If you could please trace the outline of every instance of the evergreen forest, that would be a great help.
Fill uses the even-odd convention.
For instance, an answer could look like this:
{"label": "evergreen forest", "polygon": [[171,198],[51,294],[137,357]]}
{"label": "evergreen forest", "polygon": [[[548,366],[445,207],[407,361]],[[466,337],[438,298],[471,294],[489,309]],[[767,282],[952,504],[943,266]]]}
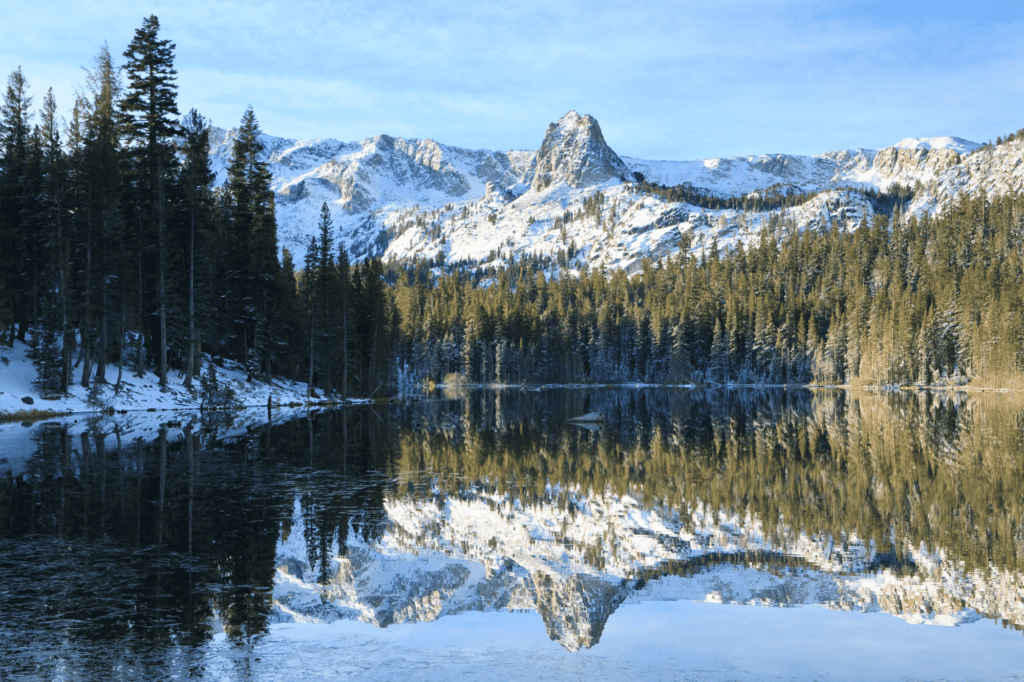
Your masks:
{"label": "evergreen forest", "polygon": [[[251,382],[285,375],[329,396],[384,396],[403,383],[781,383],[1017,386],[1024,370],[1024,199],[1016,195],[963,195],[936,216],[904,213],[908,190],[870,196],[878,213],[855,230],[799,230],[778,211],[801,198],[779,192],[739,199],[717,198],[690,187],[662,188],[637,177],[636,192],[701,206],[773,211],[757,239],[744,248],[691,251],[685,237],[677,254],[658,261],[644,260],[636,272],[571,269],[533,255],[515,255],[499,270],[436,260],[350,262],[325,204],[304,255],[278,249],[274,193],[254,110],[242,113],[225,183],[218,185],[210,164],[210,122],[197,110],[179,111],[173,42],[161,36],[157,17],[148,17],[117,61],[104,45],[91,65],[66,119],[49,91],[38,110],[20,68],[9,75],[0,110],[0,344],[29,343],[42,394],[59,398],[73,383],[120,382],[124,373],[155,372],[162,386],[177,372],[187,388],[199,383],[204,358],[243,365]],[[603,201],[594,200],[578,219],[603,221]]]}

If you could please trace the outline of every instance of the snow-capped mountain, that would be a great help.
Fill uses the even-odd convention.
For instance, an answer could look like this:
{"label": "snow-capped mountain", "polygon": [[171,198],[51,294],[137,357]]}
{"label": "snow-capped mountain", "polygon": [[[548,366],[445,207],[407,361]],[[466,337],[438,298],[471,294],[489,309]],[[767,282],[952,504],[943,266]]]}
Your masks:
{"label": "snow-capped mountain", "polygon": [[[883,190],[895,184],[914,188],[910,211],[937,212],[960,194],[981,191],[998,194],[1024,188],[1024,141],[1011,141],[992,148],[954,137],[908,138],[888,148],[831,151],[815,156],[778,154],[688,161],[654,161],[618,156],[607,143],[595,118],[571,111],[548,127],[536,151],[471,150],[428,140],[409,140],[382,135],[350,144],[333,140],[292,140],[263,135],[276,193],[280,243],[300,262],[325,201],[330,208],[339,238],[354,259],[376,254],[387,258],[437,257],[476,263],[501,262],[513,255],[562,256],[564,264],[632,268],[645,256],[659,257],[678,251],[684,236],[692,249],[701,250],[713,241],[724,247],[753,238],[770,212],[746,212],[668,201],[639,192],[640,181],[668,186],[685,185],[706,196],[726,198],[748,195],[810,195],[805,203],[776,211],[802,229],[839,225],[850,230],[875,214],[865,190]],[[220,183],[225,179],[235,131],[215,130],[213,150]],[[599,193],[604,200],[583,215],[583,202]]]}

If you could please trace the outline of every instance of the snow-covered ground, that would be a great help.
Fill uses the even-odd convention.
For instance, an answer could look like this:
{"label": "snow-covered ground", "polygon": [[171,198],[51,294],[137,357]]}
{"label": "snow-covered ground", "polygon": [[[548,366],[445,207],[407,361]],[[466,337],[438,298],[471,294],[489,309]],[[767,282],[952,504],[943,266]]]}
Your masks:
{"label": "snow-covered ground", "polygon": [[[154,371],[146,370],[142,377],[135,376],[130,368],[125,368],[121,378],[121,387],[116,386],[118,367],[112,363],[107,366],[105,383],[95,382],[93,391],[80,385],[81,368],[73,372],[74,381],[67,397],[56,400],[44,400],[35,384],[36,370],[30,356],[30,346],[16,340],[14,347],[0,346],[0,417],[33,410],[74,414],[116,410],[148,410],[157,411],[198,409],[201,401],[199,376],[194,378],[191,392],[183,386],[184,375],[172,370],[168,373],[168,385],[162,391]],[[307,384],[277,378],[269,385],[259,381],[247,382],[245,371],[230,362],[216,369],[220,384],[234,390],[239,407],[266,407],[269,399],[276,405],[307,402]]]}
{"label": "snow-covered ground", "polygon": [[[194,378],[192,392],[184,388],[182,375],[171,371],[165,391],[160,389],[157,376],[149,370],[140,379],[125,368],[120,389],[116,387],[117,366],[107,365],[107,384],[95,384],[91,391],[76,381],[70,388],[68,397],[55,400],[44,399],[35,385],[36,371],[31,359],[28,344],[16,341],[14,347],[0,346],[0,418],[8,418],[0,422],[0,475],[11,470],[16,477],[23,471],[37,449],[37,441],[44,431],[55,426],[66,427],[70,435],[77,436],[86,431],[107,433],[108,447],[114,447],[118,436],[125,442],[137,440],[152,442],[168,422],[183,423],[197,416],[201,401],[199,377]],[[237,400],[228,418],[227,435],[233,432],[244,433],[244,426],[266,422],[268,397],[274,406],[274,420],[297,417],[314,405],[307,397],[306,384],[275,378],[270,386],[260,381],[246,382],[245,372],[235,365],[225,362],[225,367],[217,369],[219,384],[233,389]],[[167,432],[170,439],[181,437],[180,427],[175,427]],[[41,419],[46,413],[55,413],[48,419]],[[14,421],[21,414],[25,421]],[[75,448],[78,442],[76,437],[72,442]],[[80,380],[80,370],[74,374]]]}

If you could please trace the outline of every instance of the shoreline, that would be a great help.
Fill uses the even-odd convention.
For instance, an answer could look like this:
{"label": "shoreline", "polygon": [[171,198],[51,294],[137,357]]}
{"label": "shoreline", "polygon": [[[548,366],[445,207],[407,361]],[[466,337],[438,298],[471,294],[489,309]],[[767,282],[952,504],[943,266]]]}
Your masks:
{"label": "shoreline", "polygon": [[[533,392],[549,390],[624,389],[642,390],[653,389],[714,390],[742,389],[755,390],[840,390],[853,392],[860,391],[875,393],[900,392],[1020,393],[1022,389],[1016,388],[962,385],[958,386],[936,385],[887,386],[838,384],[660,384],[630,383],[565,384],[495,384],[491,383],[433,384],[437,390],[519,390]],[[174,407],[144,407],[118,408],[111,406],[80,410],[41,409],[35,408],[13,411],[0,411],[0,423],[32,422],[79,416],[112,416],[116,414],[145,413],[202,413],[211,412],[234,413],[269,408],[266,403],[243,403],[230,406],[214,408],[180,404]],[[352,398],[333,400],[273,401],[269,410],[293,409],[305,409],[309,410],[371,404],[383,404],[410,401],[409,392],[386,398]],[[425,395],[412,400],[422,400],[429,396]],[[46,402],[62,402],[72,398]],[[267,387],[262,383],[256,386]],[[425,394],[430,392],[424,387]]]}

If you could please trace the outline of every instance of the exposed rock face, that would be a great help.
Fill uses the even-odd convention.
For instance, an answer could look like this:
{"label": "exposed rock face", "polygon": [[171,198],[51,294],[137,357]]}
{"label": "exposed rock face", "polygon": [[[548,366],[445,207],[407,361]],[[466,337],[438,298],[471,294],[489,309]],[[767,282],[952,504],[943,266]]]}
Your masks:
{"label": "exposed rock face", "polygon": [[[913,209],[917,212],[939,211],[962,194],[974,197],[982,191],[991,196],[1024,191],[1024,140],[1015,140],[993,147],[983,147],[965,156],[936,176],[931,183],[926,183],[925,192],[915,198]],[[931,155],[941,150],[930,150]]]}
{"label": "exposed rock face", "polygon": [[937,177],[941,173],[961,162],[960,154],[956,150],[943,148],[931,149],[915,149],[890,147],[880,150],[876,155],[871,167],[883,176],[896,181]]}
{"label": "exposed rock face", "polygon": [[597,576],[580,573],[568,576],[556,582],[535,579],[535,608],[540,612],[551,640],[559,642],[570,651],[577,651],[582,648],[589,648],[598,643],[608,618],[628,596],[628,588]]}
{"label": "exposed rock face", "polygon": [[614,178],[626,179],[630,175],[627,166],[607,144],[596,119],[588,115],[581,115],[571,110],[557,122],[550,124],[537,155],[537,166],[530,189],[538,191],[558,182],[564,182],[573,188],[598,184]]}

